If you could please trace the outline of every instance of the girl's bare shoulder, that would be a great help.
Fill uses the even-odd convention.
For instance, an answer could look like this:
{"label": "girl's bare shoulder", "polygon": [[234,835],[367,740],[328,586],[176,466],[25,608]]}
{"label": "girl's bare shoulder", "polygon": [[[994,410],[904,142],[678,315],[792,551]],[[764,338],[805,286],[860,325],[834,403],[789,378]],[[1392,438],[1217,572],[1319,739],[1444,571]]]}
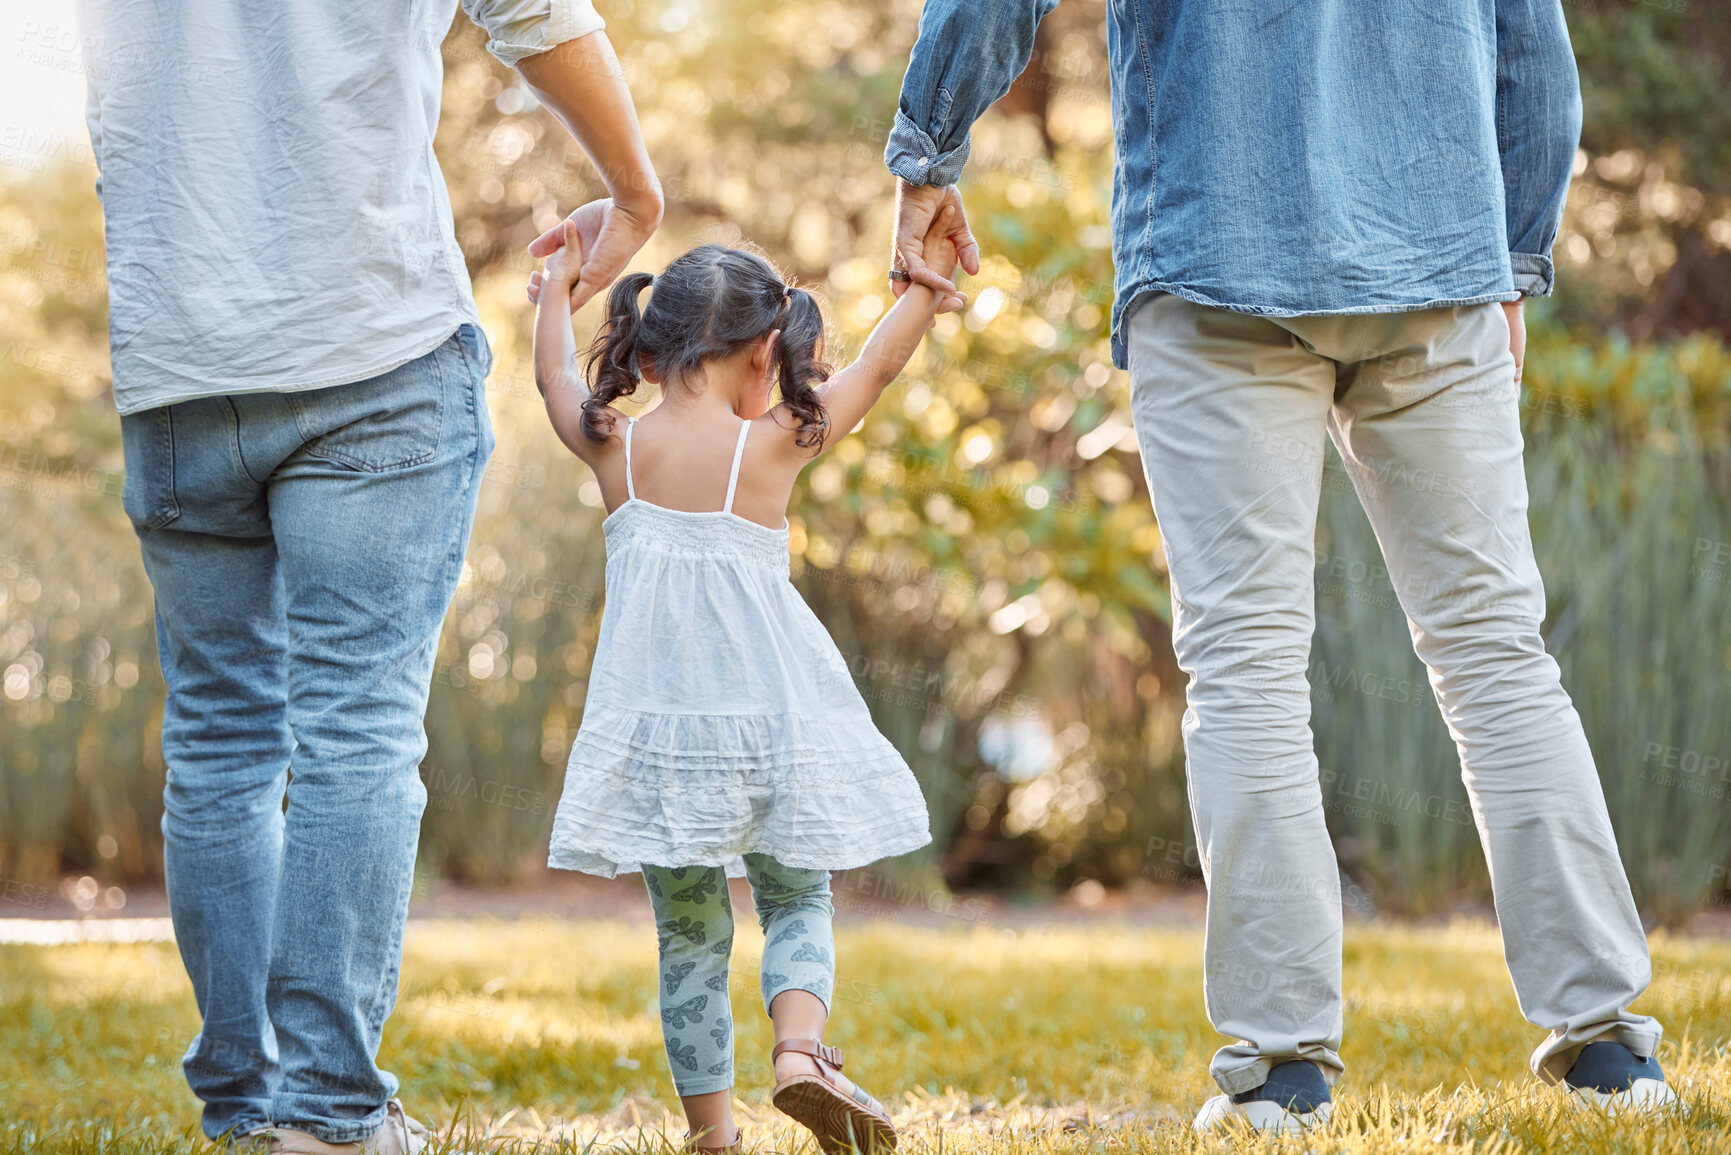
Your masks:
{"label": "girl's bare shoulder", "polygon": [[602,407],[598,415],[600,419],[595,425],[602,438],[592,443],[599,449],[605,448],[617,450],[623,447],[628,430],[632,422],[632,416],[619,408],[610,405]]}
{"label": "girl's bare shoulder", "polygon": [[[767,449],[803,466],[821,452],[818,446],[810,444],[810,431],[803,427],[797,414],[784,402],[773,406],[753,422],[753,440],[760,438]],[[834,428],[826,429],[823,447],[827,447],[835,433]]]}

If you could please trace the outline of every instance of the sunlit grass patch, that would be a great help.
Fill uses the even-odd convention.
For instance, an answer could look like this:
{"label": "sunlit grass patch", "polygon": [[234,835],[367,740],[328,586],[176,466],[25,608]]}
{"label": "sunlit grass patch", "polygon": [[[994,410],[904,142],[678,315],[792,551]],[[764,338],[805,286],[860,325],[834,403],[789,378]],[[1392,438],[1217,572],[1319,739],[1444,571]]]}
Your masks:
{"label": "sunlit grass patch", "polygon": [[[1654,986],[1639,1006],[1666,1019],[1663,1060],[1688,1107],[1661,1122],[1609,1120],[1574,1110],[1527,1073],[1526,1057],[1541,1036],[1518,1016],[1494,929],[1464,921],[1444,927],[1352,927],[1347,938],[1346,1076],[1329,1130],[1297,1140],[1195,1138],[1186,1125],[1212,1088],[1205,1069],[1218,1040],[1201,1011],[1201,937],[1196,931],[1110,927],[925,929],[881,922],[843,927],[831,1041],[847,1049],[849,1073],[895,1107],[910,1152],[1004,1153],[1266,1151],[1705,1151],[1729,1149],[1731,1066],[1723,1042],[1731,1025],[1731,943],[1656,937]],[[655,999],[653,935],[642,924],[475,920],[415,923],[409,931],[398,1009],[387,1030],[381,1063],[401,1076],[408,1110],[445,1131],[442,1149],[667,1151],[683,1132],[662,1054]],[[0,948],[0,1151],[157,1153],[197,1147],[196,1104],[182,1082],[177,1060],[198,1023],[189,988],[172,943]],[[733,960],[740,1113],[753,1151],[817,1151],[767,1105],[769,1032],[755,983],[761,938],[742,916]]]}

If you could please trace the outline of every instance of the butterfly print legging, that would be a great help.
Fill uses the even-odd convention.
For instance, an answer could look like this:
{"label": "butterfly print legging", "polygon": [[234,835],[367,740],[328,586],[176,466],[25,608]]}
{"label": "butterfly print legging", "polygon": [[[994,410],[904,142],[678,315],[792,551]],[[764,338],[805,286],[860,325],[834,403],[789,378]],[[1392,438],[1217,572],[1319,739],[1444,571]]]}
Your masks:
{"label": "butterfly print legging", "polygon": [[[715,867],[645,867],[643,873],[657,924],[660,964],[660,1010],[665,1044],[676,1092],[683,1097],[729,1089],[733,1084],[732,1018],[727,986],[734,924],[723,869]],[[744,860],[765,942],[762,958],[760,984],[766,1013],[776,996],[789,988],[809,991],[829,1006],[834,985],[833,911],[828,871],[789,868],[763,854],[746,854]]]}

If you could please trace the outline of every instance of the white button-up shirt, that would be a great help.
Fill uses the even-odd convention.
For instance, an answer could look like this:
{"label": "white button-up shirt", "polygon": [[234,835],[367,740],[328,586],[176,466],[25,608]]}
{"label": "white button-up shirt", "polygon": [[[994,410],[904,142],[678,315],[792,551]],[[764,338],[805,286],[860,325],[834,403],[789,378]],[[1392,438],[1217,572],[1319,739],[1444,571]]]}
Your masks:
{"label": "white button-up shirt", "polygon": [[[429,352],[477,314],[434,147],[443,72],[440,47],[456,7],[444,0],[81,0],[80,17],[89,95],[87,113],[105,214],[114,392],[122,415],[210,394],[313,389],[364,380]],[[604,26],[590,0],[464,0],[464,9],[489,32],[489,52],[508,65]]]}

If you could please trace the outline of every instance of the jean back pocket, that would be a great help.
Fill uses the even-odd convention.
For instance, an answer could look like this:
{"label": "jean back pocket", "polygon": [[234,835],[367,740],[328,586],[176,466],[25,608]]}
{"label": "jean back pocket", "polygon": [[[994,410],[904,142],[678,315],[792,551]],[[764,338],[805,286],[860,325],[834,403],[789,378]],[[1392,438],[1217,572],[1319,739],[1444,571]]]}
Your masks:
{"label": "jean back pocket", "polygon": [[158,529],[177,518],[180,512],[176,494],[174,436],[171,406],[163,406],[120,417],[125,471],[122,493],[122,505],[130,521],[139,530]]}
{"label": "jean back pocket", "polygon": [[432,461],[439,447],[445,415],[447,362],[456,355],[453,338],[431,352],[376,377],[357,382],[287,395],[308,455],[363,472],[391,472]]}

